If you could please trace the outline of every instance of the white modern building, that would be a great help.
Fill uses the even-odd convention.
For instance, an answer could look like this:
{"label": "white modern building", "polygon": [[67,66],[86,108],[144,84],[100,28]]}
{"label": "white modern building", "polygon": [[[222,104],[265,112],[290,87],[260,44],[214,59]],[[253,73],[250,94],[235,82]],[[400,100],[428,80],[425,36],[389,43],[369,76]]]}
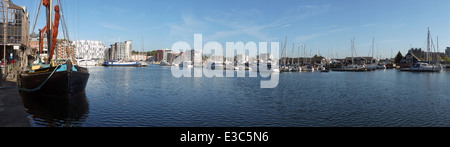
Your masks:
{"label": "white modern building", "polygon": [[127,59],[131,59],[132,51],[132,41],[130,40],[126,41],[125,42],[125,47],[124,58]]}
{"label": "white modern building", "polygon": [[76,57],[77,59],[81,59],[92,60],[90,59],[99,60],[103,60],[104,58],[104,54],[106,49],[105,44],[105,42],[101,41],[83,40],[77,40],[79,41],[74,41],[74,43],[76,47]]}
{"label": "white modern building", "polygon": [[121,42],[117,42],[113,44],[111,44],[109,49],[104,52],[106,56],[104,56],[106,60],[130,60],[133,58],[132,55],[132,42],[130,39],[129,41]]}

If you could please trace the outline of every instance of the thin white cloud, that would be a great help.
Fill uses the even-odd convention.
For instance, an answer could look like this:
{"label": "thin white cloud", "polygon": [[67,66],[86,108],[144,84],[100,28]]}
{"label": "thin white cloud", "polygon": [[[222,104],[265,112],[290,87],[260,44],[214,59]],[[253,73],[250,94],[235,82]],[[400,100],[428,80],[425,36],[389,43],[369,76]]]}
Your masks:
{"label": "thin white cloud", "polygon": [[288,24],[281,26],[280,29],[283,29],[291,26],[291,24]]}
{"label": "thin white cloud", "polygon": [[[247,35],[256,39],[262,41],[274,41],[280,38],[275,37],[272,32],[280,30],[280,29],[289,28],[294,24],[306,18],[309,18],[328,11],[332,5],[329,4],[325,4],[321,5],[300,5],[292,9],[284,10],[284,13],[293,14],[300,14],[298,15],[282,15],[284,16],[275,20],[264,19],[263,11],[256,9],[240,9],[239,7],[233,8],[229,11],[226,12],[222,11],[217,11],[211,12],[205,16],[201,17],[197,17],[191,13],[182,13],[182,22],[180,23],[170,25],[170,36],[186,36],[192,39],[192,35],[196,33],[202,33],[205,35],[209,35],[211,39],[219,40],[220,39],[232,37],[238,35]],[[296,40],[302,41],[309,40],[320,35],[317,33],[306,36],[298,36]],[[207,32],[212,30],[218,32]],[[335,30],[331,32],[336,32],[341,30]]]}

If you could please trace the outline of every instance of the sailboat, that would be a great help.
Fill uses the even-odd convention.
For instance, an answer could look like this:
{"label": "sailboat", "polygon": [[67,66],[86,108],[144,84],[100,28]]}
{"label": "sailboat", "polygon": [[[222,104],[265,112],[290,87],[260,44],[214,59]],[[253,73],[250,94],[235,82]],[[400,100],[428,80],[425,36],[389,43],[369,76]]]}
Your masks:
{"label": "sailboat", "polygon": [[[374,63],[371,62],[373,61],[370,61],[370,64],[366,65],[367,70],[369,70],[369,71],[377,69],[378,65]],[[374,46],[375,48],[374,43],[375,39],[373,38],[372,46],[371,49],[372,55],[372,59],[371,60],[373,60],[374,58]]]}
{"label": "sailboat", "polygon": [[354,46],[355,42],[355,38],[353,36],[353,39],[351,41],[351,49],[352,59],[352,63],[350,65],[342,66],[344,67],[334,68],[331,70],[336,71],[367,71],[366,67],[364,65],[360,65],[354,64],[355,60],[354,59],[354,53],[356,53],[355,44]]}
{"label": "sailboat", "polygon": [[[47,14],[47,25],[40,34],[40,44],[42,44],[42,37],[45,31],[47,34],[48,48],[52,50],[48,54],[48,60],[44,63],[40,62],[39,64],[32,65],[25,68],[18,77],[18,84],[20,92],[28,92],[54,96],[59,96],[68,98],[84,92],[90,75],[88,69],[79,66],[73,63],[74,58],[66,48],[66,52],[71,58],[59,60],[52,60],[55,50],[58,33],[58,29],[60,17],[60,11],[62,15],[63,13],[58,4],[54,7],[55,15],[55,20],[54,25],[52,20],[53,8],[53,0],[43,0],[43,4],[46,8]],[[67,30],[63,35],[68,38]],[[67,28],[65,25],[63,22],[63,28]],[[40,47],[40,51],[42,51],[42,45]]]}
{"label": "sailboat", "polygon": [[294,64],[294,45],[293,43],[292,52],[291,67],[290,71],[293,72],[300,72],[300,66],[298,65],[299,63],[298,61],[297,64]]}
{"label": "sailboat", "polygon": [[401,69],[401,71],[410,71],[429,72],[439,72],[443,70],[443,67],[438,60],[438,58],[436,54],[435,54],[436,56],[432,58],[435,59],[435,64],[431,64],[430,57],[431,48],[433,42],[431,37],[429,28],[428,27],[427,44],[427,55],[426,53],[427,58],[425,62],[419,62],[414,64],[410,67],[409,68]]}
{"label": "sailboat", "polygon": [[[139,63],[141,66],[142,67],[148,67],[148,63],[144,60],[145,61],[139,61]],[[144,40],[142,36],[142,53],[144,50]],[[138,54],[141,55],[141,53]]]}
{"label": "sailboat", "polygon": [[287,54],[287,45],[286,47],[287,43],[287,35],[286,37],[283,48],[282,54],[284,54],[284,57],[282,57],[282,62],[280,70],[279,68],[280,72],[289,72],[289,68],[287,64],[288,61],[286,60],[288,59]]}

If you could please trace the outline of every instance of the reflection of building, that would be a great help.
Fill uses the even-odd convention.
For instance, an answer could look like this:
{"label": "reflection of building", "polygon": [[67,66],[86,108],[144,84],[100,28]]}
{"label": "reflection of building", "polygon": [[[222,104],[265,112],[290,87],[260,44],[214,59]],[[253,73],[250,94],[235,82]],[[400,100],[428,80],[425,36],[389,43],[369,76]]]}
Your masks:
{"label": "reflection of building", "polygon": [[[25,6],[18,6],[14,4],[8,0],[0,1],[0,17],[0,58],[5,58],[10,61],[13,59],[17,61],[21,61],[20,60],[18,55],[24,53],[27,46],[29,42],[29,15]],[[13,55],[12,59],[10,56],[11,52]],[[7,23],[5,26],[5,21]],[[6,26],[6,31],[4,30]],[[6,34],[6,39],[5,37]]]}

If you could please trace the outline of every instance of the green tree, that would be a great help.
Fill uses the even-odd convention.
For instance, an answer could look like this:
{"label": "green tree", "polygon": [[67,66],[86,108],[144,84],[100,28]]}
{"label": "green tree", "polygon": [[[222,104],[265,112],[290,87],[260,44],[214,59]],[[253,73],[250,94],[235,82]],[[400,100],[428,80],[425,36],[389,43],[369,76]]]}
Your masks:
{"label": "green tree", "polygon": [[400,63],[404,56],[402,55],[400,51],[399,51],[395,58],[395,63],[398,64]]}
{"label": "green tree", "polygon": [[445,56],[444,60],[446,63],[450,63],[450,57],[446,56]]}
{"label": "green tree", "polygon": [[147,52],[147,56],[156,56],[157,52],[156,50],[152,50],[154,51],[149,51]]}

